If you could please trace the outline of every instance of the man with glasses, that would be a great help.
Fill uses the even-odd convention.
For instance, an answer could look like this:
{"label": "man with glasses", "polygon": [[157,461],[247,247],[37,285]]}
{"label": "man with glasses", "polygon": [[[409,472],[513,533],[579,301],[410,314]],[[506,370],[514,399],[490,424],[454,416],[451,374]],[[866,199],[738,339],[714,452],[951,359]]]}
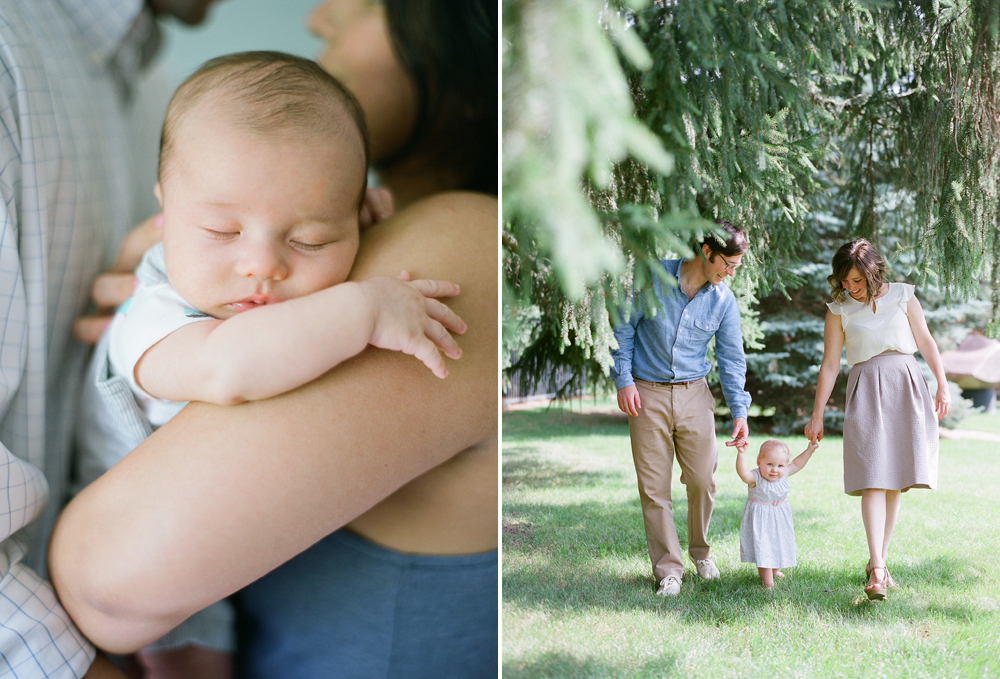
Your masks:
{"label": "man with glasses", "polygon": [[[722,220],[717,223],[729,238],[723,242],[710,233],[700,245],[699,256],[688,260],[663,260],[662,265],[677,286],[664,286],[654,279],[652,290],[640,291],[628,319],[613,330],[618,343],[611,374],[618,390],[618,405],[629,417],[630,434],[649,553],[659,596],[677,596],[684,571],[680,545],[672,514],[671,483],[673,461],[676,456],[688,498],[688,551],[700,577],[714,580],[720,574],[710,555],[707,533],[714,504],[717,452],[713,398],[705,378],[711,368],[707,358],[708,342],[715,336],[715,352],[723,393],[734,418],[732,437],[727,446],[744,446],[749,434],[746,417],[751,398],[744,388],[746,368],[737,303],[732,292],[722,283],[726,277],[734,275],[749,247],[744,231]],[[645,316],[642,295],[654,294],[656,315]]]}

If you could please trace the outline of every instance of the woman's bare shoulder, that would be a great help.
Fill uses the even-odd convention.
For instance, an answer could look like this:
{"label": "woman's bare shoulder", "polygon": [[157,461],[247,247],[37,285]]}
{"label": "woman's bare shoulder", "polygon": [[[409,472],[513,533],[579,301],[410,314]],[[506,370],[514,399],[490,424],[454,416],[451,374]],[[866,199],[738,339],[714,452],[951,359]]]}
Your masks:
{"label": "woman's bare shoulder", "polygon": [[473,270],[486,266],[496,272],[499,243],[499,206],[495,197],[471,192],[451,192],[438,194],[416,202],[365,232],[362,236],[358,257],[351,278],[365,278],[375,275],[394,275],[405,268],[415,277],[453,278],[460,274],[479,276],[486,272]]}
{"label": "woman's bare shoulder", "polygon": [[448,362],[450,374],[445,383],[453,387],[468,378],[478,383],[496,384],[496,353],[499,342],[499,210],[496,198],[482,194],[454,192],[436,195],[415,203],[363,233],[358,256],[351,274],[352,279],[363,279],[379,275],[394,276],[404,269],[414,278],[447,280],[459,284],[462,293],[445,301],[468,325],[467,332],[457,338],[464,355],[456,362]]}
{"label": "woman's bare shoulder", "polygon": [[458,215],[468,217],[481,217],[485,219],[491,219],[495,225],[499,206],[497,197],[481,193],[462,191],[451,191],[438,193],[411,204],[408,208],[418,213],[430,212],[448,216]]}

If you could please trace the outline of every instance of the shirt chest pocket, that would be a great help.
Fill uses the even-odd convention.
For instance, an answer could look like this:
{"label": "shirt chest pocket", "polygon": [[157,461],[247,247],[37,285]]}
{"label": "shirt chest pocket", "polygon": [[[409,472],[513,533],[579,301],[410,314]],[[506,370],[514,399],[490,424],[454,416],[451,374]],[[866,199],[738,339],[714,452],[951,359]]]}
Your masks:
{"label": "shirt chest pocket", "polygon": [[720,322],[716,320],[706,319],[694,319],[692,326],[692,334],[694,338],[706,341],[715,334],[719,327]]}

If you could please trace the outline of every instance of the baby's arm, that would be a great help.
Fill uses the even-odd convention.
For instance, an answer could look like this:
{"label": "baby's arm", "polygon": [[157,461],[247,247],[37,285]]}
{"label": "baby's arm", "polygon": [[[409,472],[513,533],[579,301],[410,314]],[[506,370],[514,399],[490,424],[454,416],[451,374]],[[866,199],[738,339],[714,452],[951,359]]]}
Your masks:
{"label": "baby's arm", "polygon": [[451,282],[423,280],[409,282],[405,271],[400,278],[379,277],[359,282],[344,283],[298,298],[244,312],[224,320],[214,319],[188,324],[168,335],[144,353],[134,368],[136,381],[149,395],[173,401],[201,401],[226,405],[267,398],[296,388],[313,380],[361,351],[369,344],[410,354],[424,362],[439,378],[448,375],[438,349],[456,360],[462,353],[448,331],[463,333],[466,324],[442,303],[432,298],[457,296],[459,287]]}
{"label": "baby's arm", "polygon": [[788,477],[800,471],[807,464],[813,453],[818,447],[818,442],[816,441],[810,440],[805,451],[795,458],[788,466]]}
{"label": "baby's arm", "polygon": [[745,455],[747,448],[746,443],[742,447],[737,447],[736,466],[736,471],[740,478],[751,487],[755,487],[756,483],[755,477],[747,464]]}

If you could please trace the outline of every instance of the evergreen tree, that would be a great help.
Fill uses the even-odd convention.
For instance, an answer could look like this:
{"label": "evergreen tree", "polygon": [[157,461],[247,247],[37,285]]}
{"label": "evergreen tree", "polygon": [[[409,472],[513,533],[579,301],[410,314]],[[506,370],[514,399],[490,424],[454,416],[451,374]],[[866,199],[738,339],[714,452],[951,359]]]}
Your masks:
{"label": "evergreen tree", "polygon": [[[996,336],[1000,295],[998,209],[1000,114],[997,94],[1000,0],[941,2],[867,2],[840,0],[689,0],[625,4],[578,0],[503,0],[504,294],[505,356],[519,355],[519,366],[533,376],[563,365],[588,383],[606,386],[612,326],[631,292],[661,275],[659,256],[691,256],[690,242],[719,217],[749,228],[752,250],[735,288],[744,310],[745,341],[750,348],[774,334],[778,318],[768,318],[764,337],[752,311],[759,295],[762,315],[784,305],[789,313],[801,302],[822,326],[820,309],[795,289],[821,276],[831,243],[857,234],[871,238],[916,283],[937,285],[949,303],[976,297],[982,280],[992,278],[993,310],[987,332]],[[841,218],[823,223],[835,198]],[[802,346],[803,360],[817,358]]]}

